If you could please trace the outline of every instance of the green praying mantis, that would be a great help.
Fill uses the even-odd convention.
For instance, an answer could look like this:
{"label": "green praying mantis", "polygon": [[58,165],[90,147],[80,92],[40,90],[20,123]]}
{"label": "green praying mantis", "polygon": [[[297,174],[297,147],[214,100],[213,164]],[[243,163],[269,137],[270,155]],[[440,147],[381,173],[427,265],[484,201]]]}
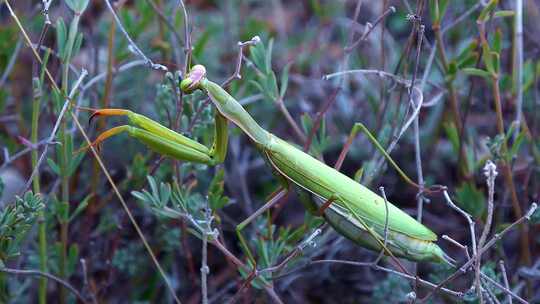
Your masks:
{"label": "green praying mantis", "polygon": [[[146,117],[126,109],[96,109],[91,116],[127,116],[130,124],[114,127],[100,134],[91,145],[97,145],[109,137],[122,133],[127,133],[158,153],[183,161],[200,163],[212,166],[222,163],[226,157],[228,138],[228,121],[232,122],[248,136],[271,168],[282,187],[270,200],[253,214],[237,226],[237,234],[251,262],[256,263],[241,232],[251,221],[278,202],[293,185],[297,189],[301,201],[310,212],[322,216],[336,231],[361,246],[376,251],[382,251],[387,255],[405,258],[414,261],[442,262],[452,264],[452,261],[436,243],[437,235],[425,226],[383,198],[344,174],[322,162],[275,135],[262,128],[237,100],[227,93],[222,87],[206,78],[206,68],[201,65],[194,65],[180,84],[180,88],[186,95],[200,89],[209,96],[216,109],[213,145],[209,148]],[[362,124],[356,124],[352,132],[365,128]]]}

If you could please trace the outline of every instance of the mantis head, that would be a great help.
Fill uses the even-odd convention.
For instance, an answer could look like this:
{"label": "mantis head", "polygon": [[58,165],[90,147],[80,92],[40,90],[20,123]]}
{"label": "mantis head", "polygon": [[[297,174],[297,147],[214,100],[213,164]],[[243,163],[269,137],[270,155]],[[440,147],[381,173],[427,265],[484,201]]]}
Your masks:
{"label": "mantis head", "polygon": [[196,65],[191,68],[191,69],[185,78],[181,81],[180,86],[180,88],[184,93],[189,94],[196,90],[200,88],[200,82],[205,78],[206,74],[206,70],[204,66],[202,65]]}

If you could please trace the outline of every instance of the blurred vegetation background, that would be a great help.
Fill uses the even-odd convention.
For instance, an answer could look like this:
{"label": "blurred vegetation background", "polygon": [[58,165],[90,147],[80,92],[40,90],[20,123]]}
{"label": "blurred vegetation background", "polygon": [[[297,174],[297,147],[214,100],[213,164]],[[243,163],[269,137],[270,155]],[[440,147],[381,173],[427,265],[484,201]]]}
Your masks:
{"label": "blurred vegetation background", "polygon": [[[279,271],[258,273],[260,279],[245,283],[250,274],[248,262],[234,228],[265,203],[279,185],[248,138],[231,125],[228,154],[224,165],[210,167],[177,161],[157,155],[126,135],[105,141],[99,152],[109,174],[132,214],[128,214],[92,154],[78,152],[86,143],[77,122],[90,138],[110,127],[124,124],[125,118],[96,119],[89,123],[86,108],[125,108],[143,114],[208,146],[212,142],[214,110],[203,94],[182,95],[177,84],[192,64],[205,64],[210,79],[220,83],[237,74],[226,88],[264,128],[299,146],[333,166],[355,122],[366,124],[407,175],[427,186],[444,184],[454,203],[471,215],[478,238],[488,218],[493,218],[491,237],[525,215],[540,196],[540,106],[538,78],[540,73],[540,3],[536,1],[389,1],[267,1],[247,0],[213,1],[122,0],[116,1],[61,0],[53,1],[1,1],[0,6],[0,197],[0,303],[70,303],[83,301],[93,303],[214,303],[235,302],[252,303],[356,303],[408,303],[429,296],[428,302],[507,303],[511,292],[532,303],[540,303],[539,211],[510,231],[482,255],[482,273],[507,288],[507,292],[483,279],[482,300],[477,295],[473,270],[443,285],[453,293],[431,288],[390,272],[396,267],[389,258],[370,266],[378,254],[359,247],[327,227],[318,232],[322,220],[306,212],[292,191],[277,207],[261,216],[243,231],[261,270],[284,263]],[[362,134],[353,143],[341,171],[375,191],[382,185],[389,200],[436,232],[464,245],[473,253],[468,221],[448,205],[442,192],[426,194],[407,184]],[[430,263],[404,262],[406,269],[437,285],[457,269]],[[494,209],[489,211],[489,188],[483,169],[488,159],[496,163],[498,173],[494,186]],[[437,243],[461,265],[470,258],[455,243],[441,239]],[[413,81],[422,90],[421,106],[411,98],[402,81]],[[137,222],[164,273],[158,271],[132,221]],[[17,17],[44,64],[37,61],[13,15]],[[361,71],[326,79],[324,75],[356,69]],[[317,260],[358,261],[366,264],[321,263]],[[239,47],[257,35],[260,43]],[[140,51],[153,62],[155,69],[140,55]]]}

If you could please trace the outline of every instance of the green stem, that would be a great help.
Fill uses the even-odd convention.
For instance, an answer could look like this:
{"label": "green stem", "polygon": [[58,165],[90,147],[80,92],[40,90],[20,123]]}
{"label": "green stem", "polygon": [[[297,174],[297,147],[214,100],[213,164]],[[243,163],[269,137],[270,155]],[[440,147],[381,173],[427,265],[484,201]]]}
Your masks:
{"label": "green stem", "polygon": [[[36,78],[34,80],[34,94],[32,114],[31,137],[32,143],[37,144],[38,140],[38,126],[42,92],[41,91],[41,84],[44,83]],[[40,271],[47,272],[47,249],[46,228],[46,224],[43,210],[41,210],[38,215],[38,231],[39,253]],[[45,304],[46,300],[47,278],[42,276],[39,281],[38,299],[40,304]],[[35,194],[40,193],[40,183],[39,174],[35,174],[33,181],[33,190]],[[37,166],[38,156],[38,149],[33,149],[31,154],[32,158],[32,167]]]}
{"label": "green stem", "polygon": [[[70,145],[69,138],[66,133],[67,129],[67,119],[63,119],[60,135],[62,145],[60,154],[61,174],[62,204],[65,204],[64,218],[63,216],[60,222],[60,235],[61,251],[59,263],[60,278],[67,279],[67,256],[68,246],[69,224],[67,219],[69,216],[69,190],[69,166],[71,159],[69,148]],[[64,53],[62,88],[63,96],[69,96],[69,65],[72,55],[73,48],[78,31],[78,25],[80,18],[80,14],[76,13],[71,21],[68,39],[65,46]],[[66,303],[67,291],[64,287],[60,287],[59,303]]]}
{"label": "green stem", "polygon": [[[40,110],[43,93],[42,86],[43,88],[45,70],[50,54],[50,49],[44,55],[41,71],[38,78],[37,71],[33,79],[33,101],[32,110],[31,133],[31,142],[37,145],[38,139],[38,133]],[[38,246],[40,271],[44,272],[44,273],[48,271],[47,262],[47,248],[46,225],[44,210],[41,210],[38,214],[38,238],[39,248]],[[40,304],[46,304],[47,286],[47,277],[42,277],[39,281],[38,300]],[[35,174],[33,181],[33,190],[35,194],[40,193],[40,179],[39,174]],[[32,150],[31,157],[32,167],[36,167],[38,160],[38,148]]]}

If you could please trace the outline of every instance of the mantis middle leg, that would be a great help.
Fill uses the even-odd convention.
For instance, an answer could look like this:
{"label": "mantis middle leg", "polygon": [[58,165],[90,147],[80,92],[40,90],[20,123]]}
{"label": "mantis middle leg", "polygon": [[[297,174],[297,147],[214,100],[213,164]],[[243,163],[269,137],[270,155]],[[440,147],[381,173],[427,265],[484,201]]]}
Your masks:
{"label": "mantis middle leg", "polygon": [[[419,188],[419,185],[406,175],[397,164],[380,144],[370,131],[367,128],[363,123],[356,122],[351,130],[347,140],[334,166],[335,169],[339,171],[349,151],[351,145],[353,141],[356,137],[359,131],[365,134],[372,143],[383,155],[389,162],[404,180],[415,187]],[[317,212],[318,215],[322,215],[327,208],[331,205],[333,201],[332,199],[328,199],[320,208]]]}

